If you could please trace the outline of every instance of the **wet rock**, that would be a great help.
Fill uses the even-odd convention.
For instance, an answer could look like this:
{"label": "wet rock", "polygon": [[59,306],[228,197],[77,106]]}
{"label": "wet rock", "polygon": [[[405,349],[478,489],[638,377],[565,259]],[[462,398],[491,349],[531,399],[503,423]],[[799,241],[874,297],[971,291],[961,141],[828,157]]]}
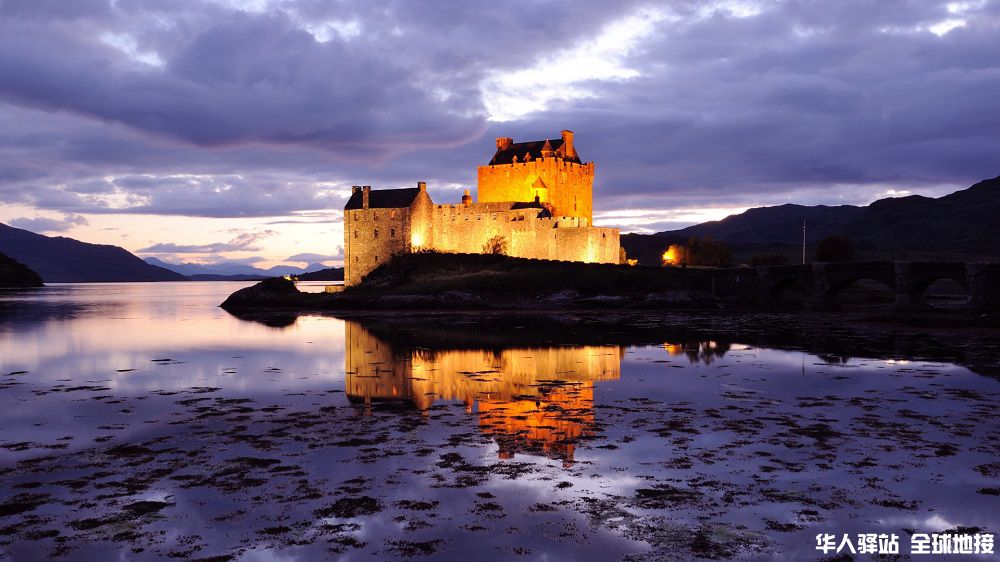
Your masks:
{"label": "wet rock", "polygon": [[380,512],[382,508],[378,500],[368,496],[362,496],[358,497],[351,497],[338,499],[335,503],[327,507],[316,510],[314,513],[317,517],[327,518],[325,517],[349,518],[374,514]]}

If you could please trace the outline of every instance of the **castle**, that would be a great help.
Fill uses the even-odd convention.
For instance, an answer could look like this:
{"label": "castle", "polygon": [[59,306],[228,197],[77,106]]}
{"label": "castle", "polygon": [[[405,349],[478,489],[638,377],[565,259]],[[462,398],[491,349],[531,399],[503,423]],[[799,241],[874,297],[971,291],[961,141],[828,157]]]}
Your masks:
{"label": "castle", "polygon": [[453,253],[476,253],[501,252],[514,257],[596,263],[618,263],[620,248],[619,229],[592,226],[592,200],[594,162],[583,163],[574,147],[572,131],[564,130],[559,139],[514,143],[512,138],[501,137],[496,140],[496,151],[489,163],[478,168],[477,202],[465,191],[460,204],[435,204],[428,195],[425,182],[418,182],[416,188],[372,190],[370,186],[354,186],[344,210],[345,285],[357,285],[367,273],[396,254],[425,250]]}

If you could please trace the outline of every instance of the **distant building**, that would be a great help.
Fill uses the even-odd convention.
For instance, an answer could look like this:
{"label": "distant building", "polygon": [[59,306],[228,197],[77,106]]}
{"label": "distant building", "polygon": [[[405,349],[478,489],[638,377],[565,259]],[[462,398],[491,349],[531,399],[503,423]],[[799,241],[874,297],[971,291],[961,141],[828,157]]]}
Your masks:
{"label": "distant building", "polygon": [[425,182],[418,182],[416,188],[373,190],[368,186],[355,186],[345,208],[345,285],[355,285],[370,271],[394,255],[424,249],[455,253],[485,253],[502,249],[505,254],[516,257],[597,263],[618,263],[620,242],[618,229],[592,226],[592,200],[594,162],[583,163],[575,149],[572,131],[562,131],[562,138],[518,143],[503,137],[496,139],[497,150],[488,165],[478,167],[477,203],[467,189],[460,204],[434,204],[427,191]]}

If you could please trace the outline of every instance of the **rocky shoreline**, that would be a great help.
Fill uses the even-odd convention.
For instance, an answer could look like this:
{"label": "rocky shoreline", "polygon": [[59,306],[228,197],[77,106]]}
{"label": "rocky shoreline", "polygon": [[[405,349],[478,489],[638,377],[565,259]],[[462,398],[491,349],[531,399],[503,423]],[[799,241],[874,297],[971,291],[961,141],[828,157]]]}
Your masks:
{"label": "rocky shoreline", "polygon": [[611,295],[583,295],[574,290],[559,291],[542,296],[510,297],[483,296],[460,290],[449,290],[438,294],[396,293],[381,294],[369,291],[352,291],[332,293],[300,293],[291,281],[274,279],[234,292],[220,306],[229,312],[279,310],[289,310],[301,312],[374,310],[380,311],[399,310],[449,310],[453,311],[472,310],[580,310],[603,309],[682,309],[707,310],[721,308],[721,300],[711,294],[685,291],[669,291],[649,293],[639,296]]}
{"label": "rocky shoreline", "polygon": [[0,288],[22,288],[39,287],[43,286],[42,278],[34,271],[25,265],[4,254],[0,253]]}

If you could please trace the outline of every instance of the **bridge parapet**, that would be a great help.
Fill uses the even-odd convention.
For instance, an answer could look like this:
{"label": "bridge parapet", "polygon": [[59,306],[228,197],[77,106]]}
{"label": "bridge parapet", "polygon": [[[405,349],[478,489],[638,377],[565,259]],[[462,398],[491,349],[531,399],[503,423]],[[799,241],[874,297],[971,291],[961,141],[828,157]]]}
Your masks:
{"label": "bridge parapet", "polygon": [[942,279],[954,280],[969,291],[968,305],[975,308],[1000,308],[1000,263],[929,262],[905,262],[873,261],[869,262],[823,262],[806,265],[787,265],[719,270],[711,275],[714,293],[724,296],[734,295],[745,299],[766,302],[780,301],[782,293],[792,288],[812,297],[814,306],[826,309],[837,308],[839,292],[857,281],[867,279],[878,281],[896,293],[896,307],[903,308],[922,306],[925,291],[935,281]]}

